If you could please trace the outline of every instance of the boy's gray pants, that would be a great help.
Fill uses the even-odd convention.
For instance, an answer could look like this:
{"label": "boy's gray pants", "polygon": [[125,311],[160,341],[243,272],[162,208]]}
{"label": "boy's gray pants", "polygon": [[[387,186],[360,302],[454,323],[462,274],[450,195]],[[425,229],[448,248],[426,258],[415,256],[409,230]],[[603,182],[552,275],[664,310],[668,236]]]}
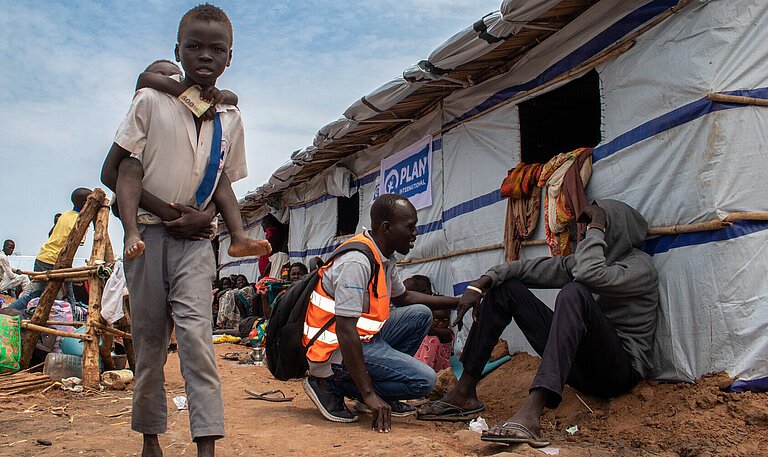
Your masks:
{"label": "boy's gray pants", "polygon": [[189,419],[192,438],[224,436],[224,415],[221,385],[217,372],[211,329],[211,309],[212,281],[215,277],[216,267],[211,243],[208,239],[197,241],[172,238],[162,224],[152,225],[139,224],[139,228],[145,245],[143,256],[125,261],[126,279],[130,297],[133,342],[136,358],[136,367],[132,412],[132,429],[143,434],[163,434],[167,427],[167,407],[164,370],[171,331],[175,322],[179,359],[189,406]]}

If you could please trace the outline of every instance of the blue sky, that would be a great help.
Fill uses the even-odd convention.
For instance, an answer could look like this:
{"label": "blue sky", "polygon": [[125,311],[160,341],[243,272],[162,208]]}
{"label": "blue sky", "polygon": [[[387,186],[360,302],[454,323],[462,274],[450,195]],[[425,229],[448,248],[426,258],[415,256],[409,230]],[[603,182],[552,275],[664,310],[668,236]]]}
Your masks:
{"label": "blue sky", "polygon": [[[0,237],[15,239],[18,254],[34,257],[46,239],[55,213],[70,209],[69,195],[75,187],[101,187],[98,174],[115,132],[129,106],[138,74],[151,62],[162,57],[172,59],[178,22],[184,12],[200,1],[152,1],[112,2],[84,1],[22,1],[0,0],[0,57],[4,63],[0,78],[4,90],[0,94],[0,150],[3,166]],[[501,0],[413,0],[381,0],[373,1],[286,1],[278,3],[235,1],[216,2],[229,16],[234,26],[234,58],[217,85],[239,94],[245,129],[249,177],[233,185],[238,198],[265,182],[273,171],[288,159],[291,152],[309,145],[318,129],[339,117],[348,106],[426,56],[445,40],[500,6]],[[122,232],[118,220],[110,218],[110,234],[117,251],[122,249]],[[90,234],[78,257],[87,257],[90,252]]]}

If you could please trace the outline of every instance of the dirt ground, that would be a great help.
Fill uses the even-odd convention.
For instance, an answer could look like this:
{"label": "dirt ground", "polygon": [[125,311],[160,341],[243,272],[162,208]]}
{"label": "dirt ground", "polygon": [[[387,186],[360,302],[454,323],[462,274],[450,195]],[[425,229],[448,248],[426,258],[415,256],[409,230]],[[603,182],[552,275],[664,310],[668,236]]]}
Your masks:
{"label": "dirt ground", "polygon": [[[485,443],[463,423],[437,423],[417,421],[414,417],[394,420],[391,434],[379,434],[370,430],[371,420],[368,415],[351,424],[335,424],[325,420],[305,395],[299,381],[279,382],[272,378],[265,367],[251,366],[218,358],[219,371],[224,387],[227,436],[216,444],[219,456],[347,455],[352,456],[483,456],[487,455],[650,456],[768,456],[768,394],[734,394],[721,392],[720,387],[730,382],[724,373],[708,375],[695,384],[663,384],[643,382],[626,395],[607,401],[566,390],[561,406],[555,410],[547,410],[542,421],[545,436],[552,444],[541,452],[524,445],[510,446]],[[0,456],[140,456],[141,437],[130,429],[131,386],[126,390],[84,395],[60,390],[29,394],[0,400]],[[509,417],[521,405],[538,364],[538,358],[517,352],[511,360],[480,383],[479,393],[486,406],[482,416],[492,425]],[[184,392],[176,353],[169,356],[166,372],[169,409],[168,432],[159,439],[166,456],[195,455],[195,446],[190,441],[187,411],[176,411],[171,398]],[[245,388],[260,392],[277,389],[294,398],[292,402],[276,403],[246,399]],[[232,351],[247,351],[241,346],[220,343],[216,348],[217,356]],[[564,430],[578,424],[579,431],[569,437]],[[49,441],[51,446],[38,444],[37,439]]]}

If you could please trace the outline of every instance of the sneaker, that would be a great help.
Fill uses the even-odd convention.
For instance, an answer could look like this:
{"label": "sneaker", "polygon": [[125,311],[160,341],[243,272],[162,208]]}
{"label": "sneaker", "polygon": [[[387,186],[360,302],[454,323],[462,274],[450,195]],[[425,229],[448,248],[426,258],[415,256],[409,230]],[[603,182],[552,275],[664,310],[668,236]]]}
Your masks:
{"label": "sneaker", "polygon": [[302,385],[305,391],[311,400],[318,408],[323,416],[330,421],[336,422],[347,423],[357,421],[359,416],[353,413],[347,408],[343,397],[336,394],[324,388],[319,378],[312,376],[308,376],[302,379]]}
{"label": "sneaker", "polygon": [[[404,402],[398,401],[391,401],[393,402],[388,402],[391,407],[391,415],[395,417],[406,417],[415,414],[418,408]],[[356,400],[352,408],[357,412],[361,414],[370,414],[371,410],[362,402]]]}

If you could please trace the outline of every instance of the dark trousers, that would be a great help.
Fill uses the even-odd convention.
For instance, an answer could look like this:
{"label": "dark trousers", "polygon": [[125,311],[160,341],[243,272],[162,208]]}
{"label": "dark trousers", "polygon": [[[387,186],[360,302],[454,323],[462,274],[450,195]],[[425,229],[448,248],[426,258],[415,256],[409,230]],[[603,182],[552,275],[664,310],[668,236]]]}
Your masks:
{"label": "dark trousers", "polygon": [[530,390],[542,387],[550,392],[546,407],[553,408],[560,404],[565,383],[588,394],[606,398],[626,392],[639,381],[640,376],[632,367],[631,358],[623,348],[612,324],[602,312],[587,288],[580,283],[572,282],[563,287],[556,299],[554,312],[537,298],[519,280],[511,279],[488,291],[484,299],[477,322],[472,325],[461,359],[466,372],[479,378],[499,337],[513,319],[524,334],[529,343],[542,359]]}

